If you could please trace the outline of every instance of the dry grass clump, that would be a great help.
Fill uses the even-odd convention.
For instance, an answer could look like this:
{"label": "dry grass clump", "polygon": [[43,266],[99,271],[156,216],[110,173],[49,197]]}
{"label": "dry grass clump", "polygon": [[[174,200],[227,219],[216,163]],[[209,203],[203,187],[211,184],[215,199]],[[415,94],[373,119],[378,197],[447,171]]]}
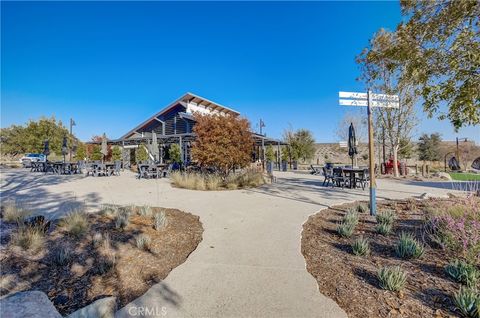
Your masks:
{"label": "dry grass clump", "polygon": [[68,246],[60,246],[54,250],[52,260],[54,264],[59,266],[63,266],[69,263],[73,256],[73,254],[71,250]]}
{"label": "dry grass clump", "polygon": [[77,238],[81,237],[87,233],[89,227],[87,215],[82,211],[77,211],[70,213],[60,222],[60,226],[61,226],[71,235]]}
{"label": "dry grass clump", "polygon": [[163,229],[167,226],[167,218],[164,210],[160,212],[155,214],[153,218],[154,220],[154,226],[155,230],[159,231]]}
{"label": "dry grass clump", "polygon": [[14,245],[21,247],[22,249],[34,252],[38,252],[43,247],[45,239],[44,234],[42,230],[36,227],[20,226],[14,234],[12,235],[11,242]]}
{"label": "dry grass clump", "polygon": [[206,174],[193,172],[191,173],[184,173],[177,171],[170,174],[171,181],[176,187],[195,190],[211,190],[232,189],[256,187],[265,183],[266,181],[261,172],[250,170],[246,170],[239,173],[232,173],[225,178],[217,174]]}
{"label": "dry grass clump", "polygon": [[137,247],[142,250],[150,250],[151,244],[151,237],[146,234],[139,234],[135,239]]}
{"label": "dry grass clump", "polygon": [[97,252],[99,257],[97,261],[97,270],[99,274],[103,274],[107,273],[115,267],[116,259],[116,254],[111,244],[110,236],[107,234],[105,234],[103,240],[97,249]]}
{"label": "dry grass clump", "polygon": [[7,222],[23,222],[23,220],[32,214],[32,212],[18,202],[10,201],[6,201],[3,205],[3,219]]}
{"label": "dry grass clump", "polygon": [[124,229],[129,223],[129,219],[131,211],[131,209],[123,208],[119,208],[115,216],[115,227],[118,229]]}
{"label": "dry grass clump", "polygon": [[150,206],[146,205],[145,205],[138,208],[138,213],[140,216],[151,217],[153,212]]}

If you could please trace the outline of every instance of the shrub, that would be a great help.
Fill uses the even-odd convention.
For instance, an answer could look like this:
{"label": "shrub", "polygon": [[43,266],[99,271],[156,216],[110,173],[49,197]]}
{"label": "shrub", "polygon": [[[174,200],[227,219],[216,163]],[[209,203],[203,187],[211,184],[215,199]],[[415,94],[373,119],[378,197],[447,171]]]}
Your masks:
{"label": "shrub", "polygon": [[166,215],[164,211],[162,211],[160,212],[155,214],[154,217],[154,226],[155,230],[159,231],[167,226],[167,220]]}
{"label": "shrub", "polygon": [[238,189],[238,185],[235,183],[227,183],[226,187],[228,187],[226,188],[230,190],[234,190]]}
{"label": "shrub", "polygon": [[401,290],[404,286],[406,282],[407,277],[407,273],[398,266],[392,266],[388,267],[384,267],[379,270],[378,275],[379,283],[381,288],[392,291],[397,291]]}
{"label": "shrub", "polygon": [[38,228],[34,227],[24,226],[20,226],[17,231],[17,232],[12,235],[12,241],[11,239],[12,244],[20,247],[25,250],[29,250],[34,252],[38,252],[43,246],[44,242],[44,234],[42,230]]}
{"label": "shrub", "polygon": [[360,256],[365,256],[369,254],[370,254],[370,250],[369,243],[368,239],[367,239],[362,236],[361,236],[355,240],[352,244],[352,250],[355,255]]}
{"label": "shrub", "polygon": [[100,213],[101,215],[112,216],[117,214],[119,207],[115,205],[103,205],[100,211]]}
{"label": "shrub", "polygon": [[427,213],[425,227],[427,233],[432,240],[443,248],[456,252],[465,257],[473,263],[478,262],[480,255],[480,199],[473,196],[466,199],[456,199],[456,204],[452,206],[445,205],[438,207],[428,207],[426,213]]}
{"label": "shrub", "polygon": [[61,226],[66,230],[68,234],[78,238],[84,235],[88,229],[88,221],[87,217],[85,213],[80,211],[76,211],[69,214],[61,221]]}
{"label": "shrub", "polygon": [[152,210],[150,206],[144,205],[145,206],[141,206],[138,210],[138,214],[141,216],[149,217],[152,216]]}
{"label": "shrub", "polygon": [[382,224],[388,224],[392,225],[395,219],[395,212],[392,210],[387,210],[385,211],[380,212],[376,215],[376,219],[377,223]]}
{"label": "shrub", "polygon": [[414,258],[418,258],[422,256],[424,252],[424,248],[422,244],[417,241],[412,234],[403,232],[402,231],[399,241],[396,246],[396,252],[397,256],[405,259]]}
{"label": "shrub", "polygon": [[98,253],[99,257],[97,261],[97,270],[99,274],[104,274],[108,272],[114,268],[116,261],[116,255],[114,250],[111,245],[110,235],[106,234],[103,239],[102,243],[98,248]]}
{"label": "shrub", "polygon": [[103,239],[103,235],[100,233],[95,233],[92,237],[92,242],[95,247],[97,247],[102,243]]}
{"label": "shrub", "polygon": [[6,201],[6,202],[2,204],[3,208],[3,217],[6,222],[23,222],[30,214],[31,216],[31,211],[30,211],[24,207],[23,207],[17,202],[10,201]]}
{"label": "shrub", "polygon": [[480,294],[476,289],[470,288],[461,287],[459,291],[454,294],[454,302],[456,306],[465,317],[469,317],[476,318],[480,317]]}
{"label": "shrub", "polygon": [[117,213],[115,217],[115,227],[118,229],[124,229],[129,223],[130,211],[126,208],[120,208]]}
{"label": "shrub", "polygon": [[221,177],[215,174],[211,174],[206,176],[205,179],[206,188],[209,190],[217,190],[221,187],[222,181]]}
{"label": "shrub", "polygon": [[61,266],[65,265],[69,263],[72,257],[72,253],[70,248],[65,246],[60,246],[53,251],[53,256],[52,260],[55,265]]}
{"label": "shrub", "polygon": [[456,281],[465,285],[469,287],[475,287],[480,277],[480,271],[473,265],[461,260],[455,260],[446,266],[445,270],[448,275]]}
{"label": "shrub", "polygon": [[376,231],[380,234],[386,236],[390,234],[392,230],[392,224],[384,223],[378,223],[376,227]]}
{"label": "shrub", "polygon": [[136,246],[140,249],[144,250],[148,250],[150,249],[151,241],[151,237],[145,234],[140,234],[136,236]]}
{"label": "shrub", "polygon": [[351,209],[345,215],[343,219],[343,222],[347,223],[352,224],[355,226],[357,225],[359,220],[359,216],[357,212],[355,210]]}

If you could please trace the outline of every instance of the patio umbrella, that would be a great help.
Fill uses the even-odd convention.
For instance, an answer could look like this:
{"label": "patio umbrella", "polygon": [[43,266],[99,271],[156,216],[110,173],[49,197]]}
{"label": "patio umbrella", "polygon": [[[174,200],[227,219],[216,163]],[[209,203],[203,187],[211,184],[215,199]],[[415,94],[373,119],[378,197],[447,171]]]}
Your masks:
{"label": "patio umbrella", "polygon": [[357,153],[356,142],[355,130],[353,124],[352,122],[349,128],[348,145],[348,153],[352,160],[352,168],[354,164],[353,165],[354,158]]}
{"label": "patio umbrella", "polygon": [[44,148],[43,153],[46,157],[46,161],[47,160],[49,153],[50,155],[49,144],[49,140],[45,140],[44,143]]}
{"label": "patio umbrella", "polygon": [[154,157],[154,159],[156,162],[159,158],[159,147],[157,139],[157,136],[155,132],[153,130],[152,132],[152,146],[151,144],[152,149],[152,153]]}
{"label": "patio umbrella", "polygon": [[107,138],[105,132],[102,137],[101,150],[102,155],[103,153],[103,158],[104,160],[107,155],[108,155]]}
{"label": "patio umbrella", "polygon": [[65,162],[65,157],[68,152],[67,137],[65,136],[63,137],[62,148],[63,162]]}

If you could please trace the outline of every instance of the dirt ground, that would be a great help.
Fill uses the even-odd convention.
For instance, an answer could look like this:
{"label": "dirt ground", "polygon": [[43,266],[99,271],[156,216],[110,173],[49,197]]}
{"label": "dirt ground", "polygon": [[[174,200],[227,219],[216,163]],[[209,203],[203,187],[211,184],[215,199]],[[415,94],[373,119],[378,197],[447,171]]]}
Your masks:
{"label": "dirt ground", "polygon": [[[418,238],[422,237],[421,225],[424,215],[425,202],[412,200],[383,202],[379,203],[379,210],[394,209],[398,212],[392,233],[388,236],[379,235],[375,231],[376,220],[368,214],[360,214],[360,221],[351,239],[340,237],[336,232],[337,225],[347,210],[354,205],[343,205],[330,208],[310,217],[303,227],[302,240],[302,253],[306,259],[307,269],[316,279],[321,293],[332,298],[351,317],[439,317],[458,316],[451,297],[460,286],[446,277],[444,267],[453,256],[440,249],[426,247],[424,256],[416,260],[403,260],[395,256],[394,247],[401,231],[414,232]],[[407,284],[401,292],[392,292],[380,289],[376,275],[380,267],[398,265],[408,272]],[[367,257],[354,256],[349,245],[361,234],[370,240],[371,255]]]}
{"label": "dirt ground", "polygon": [[[40,290],[46,293],[62,315],[68,314],[91,303],[97,299],[109,296],[116,296],[119,308],[143,294],[154,284],[164,279],[172,269],[183,263],[192,251],[194,251],[202,239],[203,228],[197,216],[174,209],[164,209],[168,222],[167,227],[157,232],[153,227],[153,220],[149,217],[134,215],[130,216],[130,223],[124,230],[116,229],[113,217],[105,215],[89,214],[89,232],[80,239],[76,239],[66,234],[61,227],[55,226],[46,236],[45,246],[42,251],[35,255],[8,244],[8,239],[3,239],[0,260],[2,281],[0,291],[2,295],[25,290]],[[98,273],[100,257],[92,239],[96,233],[108,233],[116,258],[115,267],[106,273]],[[56,265],[53,261],[53,251],[61,246],[70,246],[74,253],[71,262],[63,266]],[[136,247],[135,236],[143,232],[152,238],[149,250],[143,250]],[[161,208],[151,208],[156,212]],[[12,226],[4,225],[6,230]]]}

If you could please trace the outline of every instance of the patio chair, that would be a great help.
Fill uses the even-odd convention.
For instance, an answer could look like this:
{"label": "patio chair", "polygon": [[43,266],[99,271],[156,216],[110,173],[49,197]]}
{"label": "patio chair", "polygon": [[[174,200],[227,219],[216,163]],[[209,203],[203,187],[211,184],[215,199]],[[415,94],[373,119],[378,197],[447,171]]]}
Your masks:
{"label": "patio chair", "polygon": [[85,164],[85,168],[87,176],[91,175],[94,176],[94,164],[91,162],[89,162]]}
{"label": "patio chair", "polygon": [[148,166],[142,163],[142,161],[141,161],[137,163],[137,178],[139,179],[144,178],[148,178]]}
{"label": "patio chair", "polygon": [[121,161],[120,160],[116,160],[115,162],[114,160],[114,165],[112,174],[117,175],[115,176],[120,176],[121,165]]}
{"label": "patio chair", "polygon": [[328,186],[331,181],[333,184],[333,169],[331,168],[322,167],[323,174],[325,179],[324,180],[322,185],[325,186],[325,185]]}
{"label": "patio chair", "polygon": [[345,185],[349,183],[349,178],[345,173],[341,167],[335,167],[337,168],[333,168],[332,186],[336,186],[335,185],[342,188],[342,190],[345,186]]}
{"label": "patio chair", "polygon": [[79,160],[77,163],[77,169],[76,173],[80,173],[81,174],[85,168],[85,161],[83,160]]}
{"label": "patio chair", "polygon": [[355,179],[355,183],[359,183],[362,187],[362,190],[365,190],[365,187],[370,180],[369,172],[368,169],[362,169],[364,170],[357,175],[356,175]]}
{"label": "patio chair", "polygon": [[311,170],[310,174],[315,175],[321,175],[321,171],[319,167],[314,167],[311,163],[310,168]]}

